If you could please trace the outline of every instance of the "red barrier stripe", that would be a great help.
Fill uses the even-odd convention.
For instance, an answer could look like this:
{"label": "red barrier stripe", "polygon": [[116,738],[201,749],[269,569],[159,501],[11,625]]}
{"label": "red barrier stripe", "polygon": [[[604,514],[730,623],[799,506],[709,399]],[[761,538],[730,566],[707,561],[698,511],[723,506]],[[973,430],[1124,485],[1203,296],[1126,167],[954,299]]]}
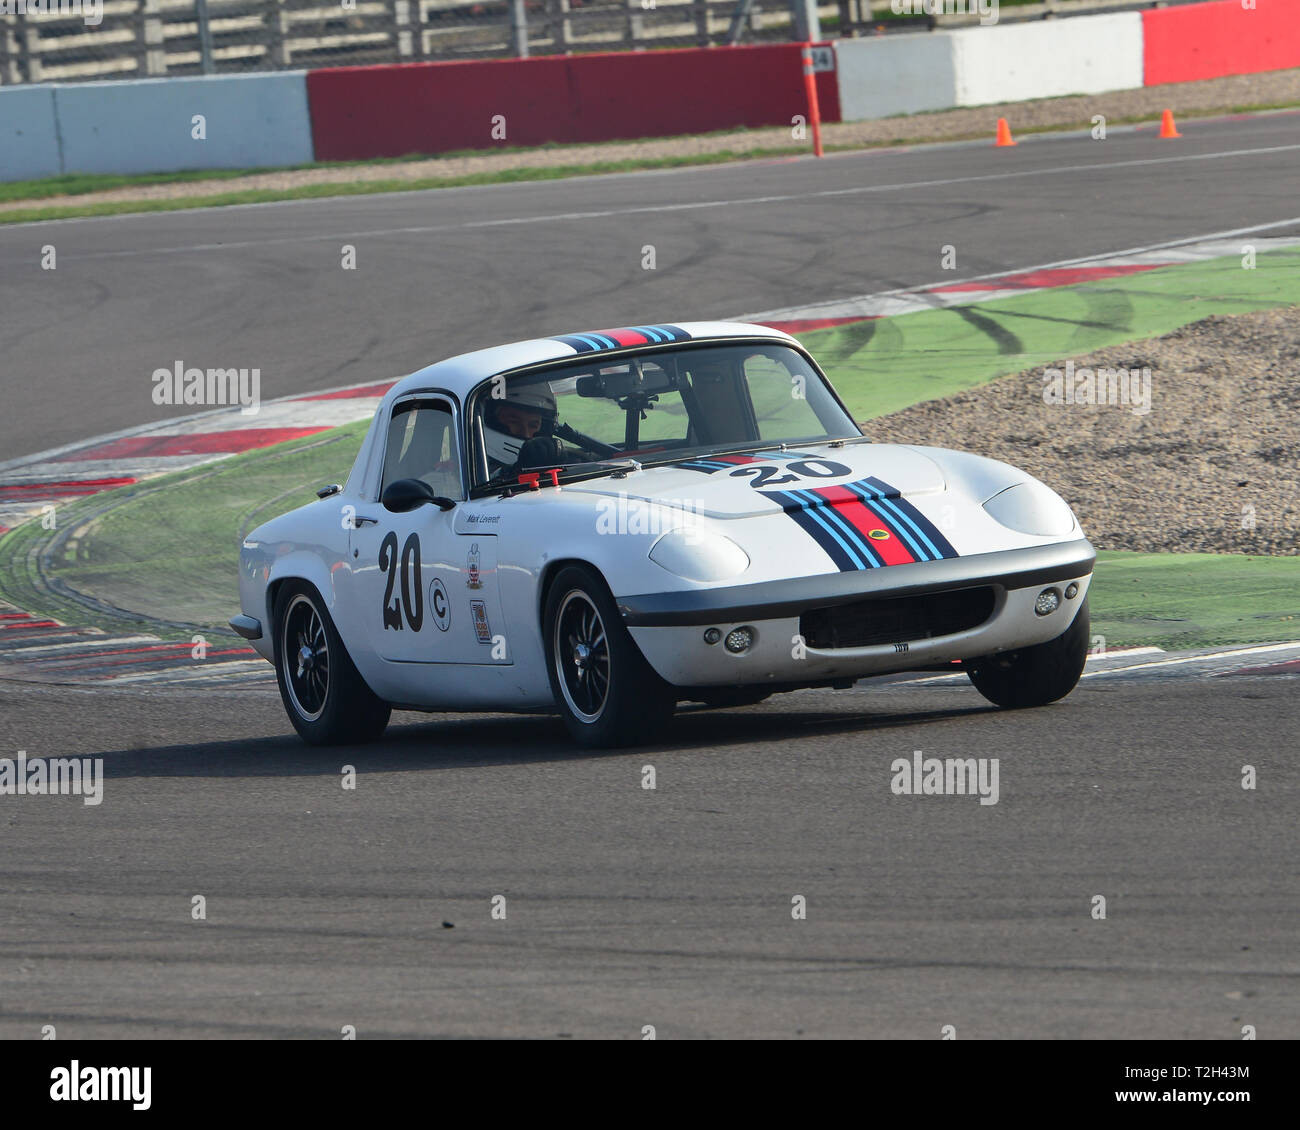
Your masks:
{"label": "red barrier stripe", "polygon": [[1258,0],[1253,9],[1244,8],[1240,0],[1219,0],[1215,2],[1143,12],[1144,83],[1148,86],[1300,67],[1300,15],[1296,0]]}
{"label": "red barrier stripe", "polygon": [[376,397],[383,396],[396,382],[392,381],[300,397],[294,399],[304,401],[329,400]]}
{"label": "red barrier stripe", "polygon": [[164,435],[127,437],[61,457],[55,461],[66,461],[201,454],[221,454],[236,453],[268,446],[288,440],[312,435],[327,429],[321,426],[313,427],[254,428],[186,435]]}
{"label": "red barrier stripe", "polygon": [[0,498],[12,501],[18,501],[51,497],[67,497],[88,495],[119,486],[132,484],[138,481],[130,476],[109,479],[67,480],[47,482],[0,485]]}
{"label": "red barrier stripe", "polygon": [[757,323],[790,334],[796,334],[850,323],[877,319],[880,315],[853,315],[849,316],[821,318],[798,319],[785,321],[773,321]]}
{"label": "red barrier stripe", "polygon": [[[325,68],[308,72],[306,81],[316,160],[363,159],[425,153],[692,134],[742,127],[789,126],[793,114],[806,112],[800,45],[788,43],[503,59]],[[835,72],[815,75],[822,120],[840,121],[839,91]]]}
{"label": "red barrier stripe", "polygon": [[928,289],[928,293],[983,292],[994,290],[1018,288],[1035,289],[1064,286],[1129,275],[1161,268],[1170,264],[1089,266],[1067,268],[1055,268],[1008,275],[992,279],[932,287]]}

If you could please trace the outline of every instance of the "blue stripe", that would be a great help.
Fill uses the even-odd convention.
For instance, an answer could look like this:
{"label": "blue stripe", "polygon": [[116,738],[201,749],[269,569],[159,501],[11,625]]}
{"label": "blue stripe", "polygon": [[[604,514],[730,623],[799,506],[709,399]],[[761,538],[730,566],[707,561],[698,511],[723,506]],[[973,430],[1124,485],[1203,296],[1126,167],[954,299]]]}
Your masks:
{"label": "blue stripe", "polygon": [[940,551],[911,518],[900,508],[896,505],[895,501],[882,496],[879,500],[881,506],[888,509],[891,514],[895,516],[896,520],[906,524],[921,538],[933,559],[940,559],[944,556]]}
{"label": "blue stripe", "polygon": [[[814,522],[826,532],[843,550],[849,562],[859,569],[872,567],[849,544],[812,509],[805,508],[799,500],[783,492],[762,492],[781,503],[782,507],[798,520],[802,517]],[[811,531],[806,531],[820,543],[820,539]],[[829,554],[831,549],[825,545],[821,547]],[[844,566],[836,562],[843,571]]]}
{"label": "blue stripe", "polygon": [[934,552],[936,559],[954,557],[958,556],[954,548],[932,523],[913,506],[901,497],[901,493],[890,487],[881,480],[871,477],[867,481],[878,487],[884,487],[893,493],[887,504],[895,511],[924,539]]}
{"label": "blue stripe", "polygon": [[[889,508],[890,502],[884,494],[872,489],[864,489],[863,484],[859,482],[852,482],[843,485],[848,489],[868,501],[879,505],[882,510]],[[892,524],[893,530],[908,547],[914,556],[919,560],[927,560],[931,559],[929,555],[896,519]],[[890,515],[894,512],[889,510]]]}
{"label": "blue stripe", "polygon": [[884,563],[867,543],[860,533],[840,514],[828,500],[810,491],[796,490],[788,493],[795,499],[806,504],[806,512],[819,521],[834,533],[835,528],[848,537],[859,557],[865,556],[867,563],[863,567],[880,567]]}
{"label": "blue stripe", "polygon": [[665,324],[657,324],[653,328],[659,332],[664,334],[672,341],[688,340],[691,336],[678,326]]}
{"label": "blue stripe", "polygon": [[635,332],[638,332],[651,339],[652,343],[658,343],[662,340],[667,340],[671,342],[672,338],[666,335],[662,335],[655,327],[637,326],[631,326],[626,328]]}

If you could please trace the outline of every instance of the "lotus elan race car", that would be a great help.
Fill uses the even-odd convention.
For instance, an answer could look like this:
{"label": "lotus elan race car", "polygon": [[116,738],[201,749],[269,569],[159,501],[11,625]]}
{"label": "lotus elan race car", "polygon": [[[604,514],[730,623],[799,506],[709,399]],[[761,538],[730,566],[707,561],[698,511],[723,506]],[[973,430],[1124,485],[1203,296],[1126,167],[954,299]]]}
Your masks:
{"label": "lotus elan race car", "polygon": [[440,361],[401,380],[384,395],[345,485],[324,487],[315,501],[252,530],[241,545],[240,614],[230,624],[273,664],[293,727],[310,743],[357,742],[381,735],[393,708],[433,711],[559,711],[576,742],[593,746],[626,745],[656,735],[681,700],[736,707],[797,687],[847,687],[863,676],[914,670],[964,670],[985,698],[1008,709],[1046,704],[1069,693],[1082,672],[1089,641],[1088,588],[1095,555],[1069,506],[1048,487],[1005,463],[953,450],[873,443],[860,430],[819,367],[795,338],[771,328],[735,323],[689,323],[579,333],[500,346]]}

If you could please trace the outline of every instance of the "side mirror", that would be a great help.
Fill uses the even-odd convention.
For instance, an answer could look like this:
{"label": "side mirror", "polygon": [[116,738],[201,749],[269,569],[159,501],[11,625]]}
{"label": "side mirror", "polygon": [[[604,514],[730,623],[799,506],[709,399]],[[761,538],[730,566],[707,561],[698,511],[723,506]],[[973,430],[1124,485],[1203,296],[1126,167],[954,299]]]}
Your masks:
{"label": "side mirror", "polygon": [[380,502],[389,512],[402,513],[408,512],[425,503],[432,503],[444,511],[454,508],[455,502],[448,498],[436,495],[432,487],[420,479],[409,478],[395,481],[384,490]]}

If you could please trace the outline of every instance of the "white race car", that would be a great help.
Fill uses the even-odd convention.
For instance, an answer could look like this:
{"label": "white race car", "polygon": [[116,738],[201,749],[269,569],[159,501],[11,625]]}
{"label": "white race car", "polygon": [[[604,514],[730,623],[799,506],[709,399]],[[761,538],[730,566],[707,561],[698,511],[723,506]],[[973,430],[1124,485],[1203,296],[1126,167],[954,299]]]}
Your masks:
{"label": "white race car", "polygon": [[230,625],[274,665],[291,724],[310,743],[356,742],[379,736],[393,708],[436,711],[560,711],[575,742],[596,747],[634,743],[657,734],[679,701],[741,706],[796,687],[846,687],[861,677],[898,671],[964,669],[983,696],[1003,707],[1039,706],[1068,694],[1081,674],[1089,643],[1087,593],[1095,555],[1069,506],[1049,488],[1007,464],[951,450],[870,443],[816,364],[790,335],[752,324],[694,323],[605,330],[511,344],[443,360],[401,380],[384,396],[345,485],[322,488],[318,501],[265,523],[242,542],[239,614]]}

